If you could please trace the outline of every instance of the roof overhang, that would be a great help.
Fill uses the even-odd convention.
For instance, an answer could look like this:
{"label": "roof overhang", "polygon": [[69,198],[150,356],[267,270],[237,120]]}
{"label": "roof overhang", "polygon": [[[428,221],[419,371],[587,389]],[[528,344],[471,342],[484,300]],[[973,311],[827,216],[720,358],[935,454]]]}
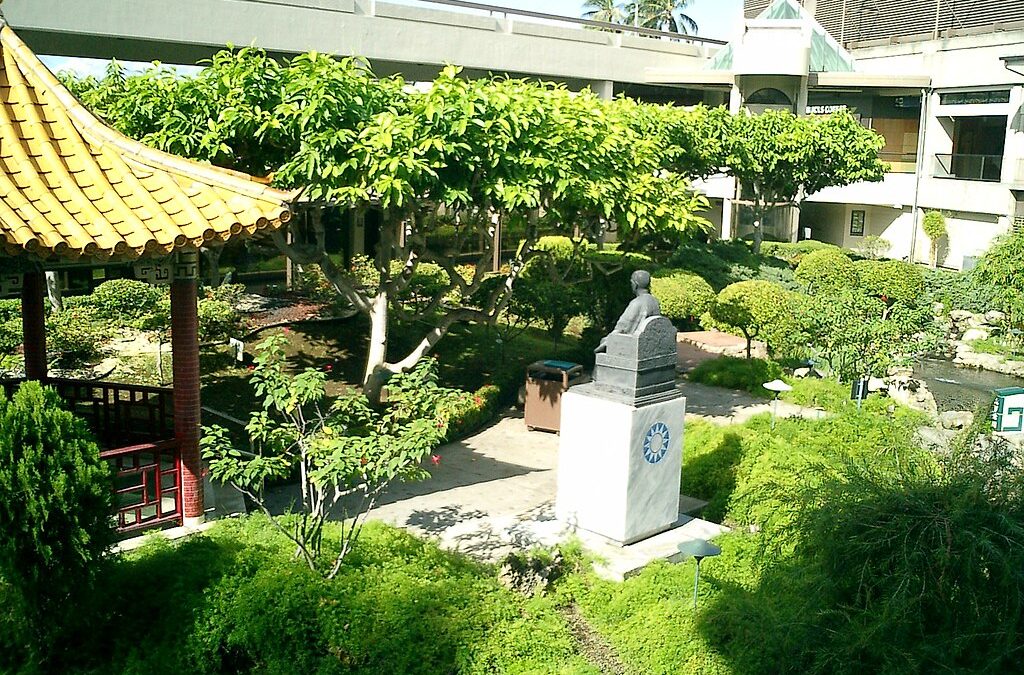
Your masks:
{"label": "roof overhang", "polygon": [[717,86],[733,86],[735,79],[734,73],[728,71],[698,70],[683,71],[676,69],[656,69],[650,68],[645,71],[645,81],[649,84],[665,84],[706,86],[710,85]]}
{"label": "roof overhang", "polygon": [[1000,58],[1002,60],[1006,69],[1021,75],[1024,76],[1024,55],[1020,55],[1016,56],[1005,56]]}
{"label": "roof overhang", "polygon": [[916,89],[929,88],[931,84],[931,77],[923,75],[886,74],[855,72],[829,72],[825,73],[810,73],[808,86],[817,87],[873,88],[896,89]]}

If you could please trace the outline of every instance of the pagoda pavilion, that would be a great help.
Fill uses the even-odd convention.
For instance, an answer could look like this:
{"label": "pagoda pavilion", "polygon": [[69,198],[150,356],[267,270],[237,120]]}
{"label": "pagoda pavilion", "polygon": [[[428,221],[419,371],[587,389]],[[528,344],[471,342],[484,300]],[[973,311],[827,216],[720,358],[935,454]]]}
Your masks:
{"label": "pagoda pavilion", "polygon": [[[0,271],[0,292],[21,295],[26,379],[53,385],[73,410],[87,419],[100,442],[103,456],[117,467],[117,523],[121,531],[198,522],[204,514],[203,478],[199,447],[201,411],[197,304],[198,250],[280,227],[291,219],[296,194],[273,189],[250,176],[191,161],[149,148],[112,130],[83,107],[0,17]],[[173,380],[171,389],[48,377],[45,320],[45,272],[69,266],[104,265],[132,262],[137,278],[170,286]],[[3,382],[9,393],[21,380]]]}

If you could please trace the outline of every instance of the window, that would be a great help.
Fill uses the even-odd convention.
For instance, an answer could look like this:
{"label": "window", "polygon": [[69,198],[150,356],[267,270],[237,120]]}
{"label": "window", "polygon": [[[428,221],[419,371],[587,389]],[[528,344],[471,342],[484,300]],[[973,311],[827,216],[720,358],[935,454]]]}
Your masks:
{"label": "window", "polygon": [[864,236],[866,211],[862,210],[854,210],[851,212],[850,231],[850,236]]}
{"label": "window", "polygon": [[963,92],[949,92],[940,94],[940,104],[945,105],[964,105],[987,104],[1002,104],[1009,103],[1010,99],[1010,90],[991,90],[989,91]]}

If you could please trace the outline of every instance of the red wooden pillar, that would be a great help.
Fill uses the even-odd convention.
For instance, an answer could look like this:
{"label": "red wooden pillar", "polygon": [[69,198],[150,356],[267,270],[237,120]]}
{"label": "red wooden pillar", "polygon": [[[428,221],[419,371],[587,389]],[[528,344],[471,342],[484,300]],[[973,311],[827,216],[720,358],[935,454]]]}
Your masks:
{"label": "red wooden pillar", "polygon": [[195,251],[179,253],[173,267],[173,276],[170,288],[173,373],[174,429],[180,450],[183,514],[186,524],[200,522],[204,513],[202,465],[199,449],[200,429],[200,383],[197,298],[198,257]]}
{"label": "red wooden pillar", "polygon": [[22,313],[25,375],[28,380],[44,381],[47,376],[47,359],[44,304],[46,288],[45,274],[42,270],[23,273],[22,298]]}

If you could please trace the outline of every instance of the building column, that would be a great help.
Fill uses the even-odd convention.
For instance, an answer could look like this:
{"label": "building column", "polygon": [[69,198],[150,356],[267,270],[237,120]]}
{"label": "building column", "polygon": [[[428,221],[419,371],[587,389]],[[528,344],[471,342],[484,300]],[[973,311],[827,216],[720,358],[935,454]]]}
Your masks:
{"label": "building column", "polygon": [[47,378],[47,358],[45,320],[45,309],[46,285],[45,273],[41,271],[32,271],[23,273],[22,292],[22,315],[25,375],[28,380],[42,381]]}
{"label": "building column", "polygon": [[610,100],[614,99],[614,82],[609,80],[594,80],[589,85],[590,89],[600,98],[606,100]]}
{"label": "building column", "polygon": [[202,467],[199,449],[200,429],[200,386],[197,293],[198,285],[198,258],[195,250],[178,253],[173,266],[173,277],[170,290],[171,316],[171,335],[173,368],[174,432],[179,446],[182,489],[182,505],[184,525],[202,523],[204,511],[204,497]]}

